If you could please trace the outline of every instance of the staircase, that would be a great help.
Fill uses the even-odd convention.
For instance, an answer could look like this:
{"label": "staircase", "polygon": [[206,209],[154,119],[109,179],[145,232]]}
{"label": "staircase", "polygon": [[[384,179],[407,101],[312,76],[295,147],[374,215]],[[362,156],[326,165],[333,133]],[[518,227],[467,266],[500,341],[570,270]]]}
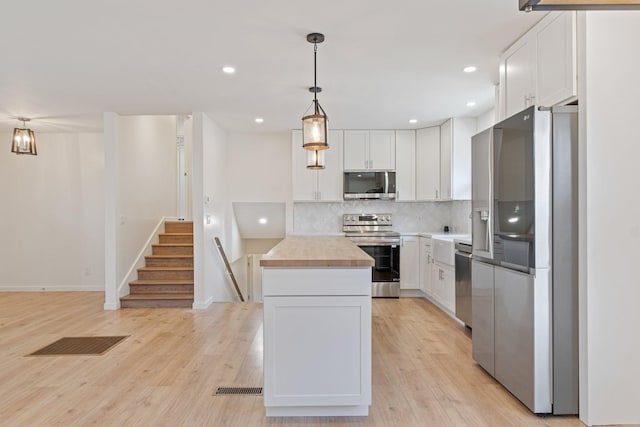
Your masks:
{"label": "staircase", "polygon": [[192,307],[194,296],[193,251],[193,223],[184,221],[166,221],[165,226],[165,232],[159,235],[159,243],[152,245],[152,256],[145,256],[145,267],[138,269],[138,279],[130,283],[130,294],[120,299],[122,308]]}

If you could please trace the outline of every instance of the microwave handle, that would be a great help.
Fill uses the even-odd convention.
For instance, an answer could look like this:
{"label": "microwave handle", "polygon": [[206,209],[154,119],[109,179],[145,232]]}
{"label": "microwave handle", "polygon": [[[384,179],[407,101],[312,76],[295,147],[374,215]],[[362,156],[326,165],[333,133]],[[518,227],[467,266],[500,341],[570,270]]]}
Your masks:
{"label": "microwave handle", "polygon": [[389,176],[387,171],[384,172],[385,176],[385,186],[384,191],[385,193],[389,193]]}

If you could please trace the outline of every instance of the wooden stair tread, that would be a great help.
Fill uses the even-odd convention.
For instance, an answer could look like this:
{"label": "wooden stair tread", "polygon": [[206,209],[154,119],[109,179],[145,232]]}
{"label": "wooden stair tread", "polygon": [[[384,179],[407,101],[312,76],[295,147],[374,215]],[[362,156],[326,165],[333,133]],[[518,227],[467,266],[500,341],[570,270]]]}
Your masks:
{"label": "wooden stair tread", "polygon": [[173,236],[177,235],[186,236],[190,236],[194,234],[190,232],[162,232],[164,233],[160,233],[160,235],[169,235]]}
{"label": "wooden stair tread", "polygon": [[145,256],[145,258],[194,258],[193,254],[155,254],[151,255]]}
{"label": "wooden stair tread", "polygon": [[130,285],[193,285],[195,281],[191,280],[182,280],[178,279],[174,280],[168,279],[141,279],[130,282]]}
{"label": "wooden stair tread", "polygon": [[138,271],[176,271],[174,270],[182,271],[186,271],[193,270],[193,267],[178,267],[180,266],[172,267],[166,267],[146,266],[138,269]]}
{"label": "wooden stair tread", "polygon": [[158,244],[154,244],[151,246],[167,247],[171,247],[175,246],[182,247],[192,247],[193,245],[193,243],[156,243]]}
{"label": "wooden stair tread", "polygon": [[124,300],[194,300],[194,293],[164,293],[160,294],[148,293],[146,294],[130,294],[119,299]]}

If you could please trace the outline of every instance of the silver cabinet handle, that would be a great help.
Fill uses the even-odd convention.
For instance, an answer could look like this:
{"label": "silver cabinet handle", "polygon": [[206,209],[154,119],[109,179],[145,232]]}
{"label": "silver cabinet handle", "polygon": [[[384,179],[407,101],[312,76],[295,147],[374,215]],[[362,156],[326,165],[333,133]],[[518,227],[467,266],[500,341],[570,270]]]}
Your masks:
{"label": "silver cabinet handle", "polygon": [[322,200],[322,197],[321,192],[318,192],[318,200]]}

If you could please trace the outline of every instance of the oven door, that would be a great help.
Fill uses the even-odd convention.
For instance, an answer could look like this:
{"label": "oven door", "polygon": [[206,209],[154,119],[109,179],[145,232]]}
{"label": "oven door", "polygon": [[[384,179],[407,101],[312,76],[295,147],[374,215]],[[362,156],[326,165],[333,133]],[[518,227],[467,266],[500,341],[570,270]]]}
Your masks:
{"label": "oven door", "polygon": [[400,289],[400,244],[378,243],[359,243],[357,246],[373,258],[375,262],[372,268],[372,297],[391,297],[395,298],[399,297]]}

